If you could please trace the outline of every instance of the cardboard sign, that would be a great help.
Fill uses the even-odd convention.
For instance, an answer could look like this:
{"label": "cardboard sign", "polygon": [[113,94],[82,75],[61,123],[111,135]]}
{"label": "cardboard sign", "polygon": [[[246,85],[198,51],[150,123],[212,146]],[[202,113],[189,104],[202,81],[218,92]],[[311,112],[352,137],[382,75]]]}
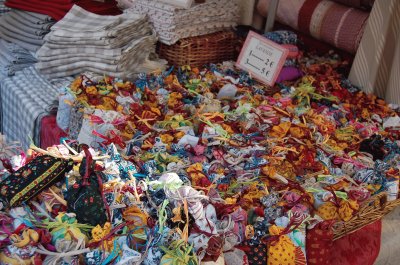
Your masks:
{"label": "cardboard sign", "polygon": [[246,71],[247,71],[256,79],[271,86],[273,86],[284,64],[289,51],[277,44],[254,32],[250,31],[236,63],[237,67]]}

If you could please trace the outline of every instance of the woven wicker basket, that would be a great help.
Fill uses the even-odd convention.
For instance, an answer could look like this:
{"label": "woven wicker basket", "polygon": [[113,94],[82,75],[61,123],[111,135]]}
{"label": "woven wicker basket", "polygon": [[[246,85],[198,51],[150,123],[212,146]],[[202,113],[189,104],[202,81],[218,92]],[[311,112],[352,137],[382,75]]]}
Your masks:
{"label": "woven wicker basket", "polygon": [[238,39],[233,31],[223,31],[201,36],[185,38],[180,40],[173,45],[168,45],[161,43],[158,44],[157,50],[160,57],[165,59],[172,65],[179,66],[183,66],[187,65],[196,67],[200,67],[209,63],[218,63],[229,60],[235,60],[238,54]]}
{"label": "woven wicker basket", "polygon": [[387,201],[387,193],[381,193],[372,197],[362,204],[357,214],[352,217],[353,218],[346,222],[339,222],[334,225],[333,230],[334,236],[334,240],[338,239],[344,236],[360,229],[367,225],[372,223],[380,219],[392,211],[395,207],[400,205],[400,199],[393,201]]}

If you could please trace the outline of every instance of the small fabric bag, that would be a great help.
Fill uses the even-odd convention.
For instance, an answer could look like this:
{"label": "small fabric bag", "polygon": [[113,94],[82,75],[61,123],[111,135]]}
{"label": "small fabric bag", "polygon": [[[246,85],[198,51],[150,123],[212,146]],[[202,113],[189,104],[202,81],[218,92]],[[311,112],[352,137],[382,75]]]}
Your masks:
{"label": "small fabric bag", "polygon": [[48,188],[65,177],[65,173],[71,170],[73,165],[73,161],[56,158],[47,155],[43,155],[35,158],[12,174],[10,175],[1,182],[1,189],[0,193],[1,201],[6,202],[12,207],[18,206],[34,197],[47,188]]}
{"label": "small fabric bag", "polygon": [[258,245],[249,245],[248,242],[245,242],[242,248],[246,254],[248,259],[248,264],[261,265],[267,265],[267,247],[265,244],[261,243]]}
{"label": "small fabric bag", "polygon": [[70,187],[67,192],[67,210],[76,214],[76,217],[79,223],[88,224],[95,226],[100,224],[102,227],[107,220],[104,198],[102,194],[102,181],[100,176],[92,171],[92,157],[89,151],[88,146],[84,145],[83,148],[86,156],[83,162],[82,160],[80,171],[85,171],[83,178],[81,180]]}
{"label": "small fabric bag", "polygon": [[326,265],[331,264],[331,251],[333,244],[333,231],[332,227],[333,221],[324,221],[319,223],[313,228],[308,230],[306,234],[306,244],[307,248],[306,249],[307,263],[314,265]]}

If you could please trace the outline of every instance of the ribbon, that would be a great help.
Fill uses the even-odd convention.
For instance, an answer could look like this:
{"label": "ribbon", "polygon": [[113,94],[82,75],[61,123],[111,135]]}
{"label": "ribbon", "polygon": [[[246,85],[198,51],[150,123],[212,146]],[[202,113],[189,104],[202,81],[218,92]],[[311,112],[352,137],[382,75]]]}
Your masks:
{"label": "ribbon", "polygon": [[89,248],[80,249],[80,247],[84,245],[84,240],[80,239],[74,249],[74,243],[68,244],[70,245],[65,245],[65,249],[60,249],[58,250],[63,252],[53,252],[49,251],[46,249],[41,245],[39,245],[38,250],[37,248],[35,252],[36,252],[40,254],[45,255],[49,257],[48,263],[46,264],[55,264],[61,259],[67,257],[76,256],[80,255],[84,253],[90,252]]}
{"label": "ribbon", "polygon": [[92,134],[106,140],[102,143],[106,146],[113,144],[120,146],[122,149],[126,148],[126,144],[123,140],[122,137],[116,134],[115,131],[110,131],[111,137],[108,137],[104,135],[93,130],[92,133]]}
{"label": "ribbon", "polygon": [[93,114],[88,114],[89,122],[93,124],[104,124],[105,122],[101,117]]}
{"label": "ribbon", "polygon": [[126,118],[124,117],[118,117],[113,120],[110,122],[103,121],[105,120],[99,116],[92,114],[88,114],[89,122],[95,124],[102,124],[109,123],[113,125],[113,126],[117,126],[122,125],[127,123]]}
{"label": "ribbon", "polygon": [[162,235],[164,227],[164,226],[168,218],[166,210],[166,208],[169,203],[169,201],[168,200],[164,200],[162,204],[160,209],[159,210],[159,222],[160,232]]}
{"label": "ribbon", "polygon": [[347,162],[352,164],[359,168],[366,168],[368,167],[363,164],[357,161],[353,160],[349,158],[339,157],[335,157],[334,159],[334,163],[337,164],[344,163],[342,162]]}
{"label": "ribbon", "polygon": [[82,145],[82,148],[85,154],[86,159],[85,162],[86,162],[85,167],[85,174],[83,177],[83,181],[82,186],[89,186],[89,180],[91,172],[91,168],[93,160],[92,156],[87,145]]}
{"label": "ribbon", "polygon": [[0,158],[0,160],[2,163],[5,169],[7,169],[8,172],[12,174],[14,173],[14,170],[9,159],[4,158]]}
{"label": "ribbon", "polygon": [[279,234],[270,236],[266,241],[265,243],[268,243],[273,246],[279,241],[280,237],[288,234],[292,232],[298,228],[302,223],[300,223],[296,224],[291,230],[291,226],[294,225],[295,221],[295,218],[291,218],[289,223]]}

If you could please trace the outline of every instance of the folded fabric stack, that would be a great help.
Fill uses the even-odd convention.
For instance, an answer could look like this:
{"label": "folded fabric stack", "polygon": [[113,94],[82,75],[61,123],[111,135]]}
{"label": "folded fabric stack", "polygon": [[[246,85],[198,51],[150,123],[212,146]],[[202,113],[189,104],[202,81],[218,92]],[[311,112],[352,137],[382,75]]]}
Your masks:
{"label": "folded fabric stack", "polygon": [[159,37],[159,41],[168,45],[172,45],[180,39],[208,34],[230,28],[237,24],[239,17],[239,8],[237,0],[211,0],[201,4],[194,4],[190,9],[183,9],[169,4],[146,0],[136,0],[131,8],[125,10],[128,14],[132,12],[148,15]]}
{"label": "folded fabric stack", "polygon": [[140,72],[148,72],[164,67],[164,61],[150,61],[151,54],[155,52],[156,37],[151,28],[144,15],[124,14],[117,16],[101,16],[87,11],[80,7],[75,5],[66,16],[52,27],[51,31],[45,38],[46,42],[43,46],[37,53],[38,60],[37,69],[50,77],[59,77],[73,75],[86,71],[90,71],[95,73],[112,75],[118,77],[129,77]]}
{"label": "folded fabric stack", "polygon": [[58,96],[58,89],[65,86],[70,83],[71,79],[66,78],[60,79],[55,79],[50,81],[41,76],[33,66],[32,66],[17,72],[15,76],[6,78],[0,82],[1,104],[2,115],[1,124],[2,132],[11,140],[20,140],[23,147],[28,148],[31,136],[35,143],[39,144],[40,126],[40,122],[43,117],[49,115],[52,107],[56,107],[56,100]]}
{"label": "folded fabric stack", "polygon": [[0,39],[0,77],[5,76],[11,76],[15,74],[15,72],[32,65],[32,64],[36,63],[36,58],[27,50],[21,47],[16,44],[5,41]]}
{"label": "folded fabric stack", "polygon": [[59,20],[63,18],[67,12],[71,9],[74,4],[76,4],[91,12],[98,14],[105,15],[114,15],[121,14],[120,10],[117,6],[117,2],[114,0],[105,0],[101,1],[87,0],[6,0],[6,6],[10,7],[38,13],[45,14],[55,19],[55,20]]}
{"label": "folded fabric stack", "polygon": [[10,11],[10,8],[6,7],[4,4],[5,0],[0,0],[0,16],[1,16],[5,13]]}
{"label": "folded fabric stack", "polygon": [[15,43],[24,48],[30,51],[36,51],[42,46],[44,42],[43,37],[49,32],[51,27],[55,22],[50,16],[45,15],[37,13],[14,9],[1,17],[0,20],[0,38],[1,38],[7,41]]}

